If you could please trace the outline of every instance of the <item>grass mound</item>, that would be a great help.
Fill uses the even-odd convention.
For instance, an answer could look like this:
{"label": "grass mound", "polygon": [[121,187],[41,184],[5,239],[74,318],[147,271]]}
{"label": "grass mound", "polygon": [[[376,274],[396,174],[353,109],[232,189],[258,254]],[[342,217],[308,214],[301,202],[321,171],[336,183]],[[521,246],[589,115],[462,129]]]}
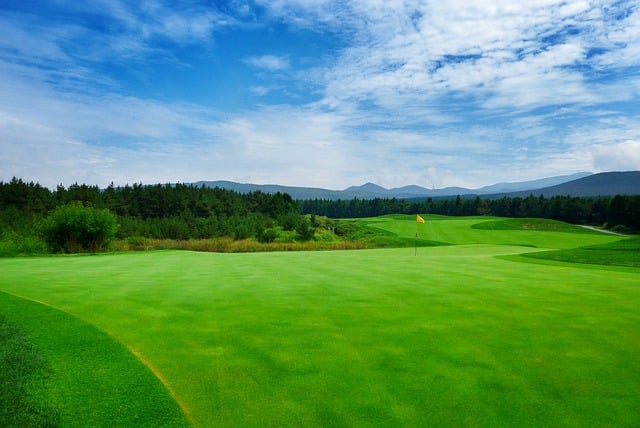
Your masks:
{"label": "grass mound", "polygon": [[49,368],[46,362],[35,347],[29,341],[21,329],[0,314],[0,423],[5,427],[56,427],[59,422],[59,415],[51,403],[47,391],[47,378],[49,374]]}
{"label": "grass mound", "polygon": [[524,257],[547,260],[575,263],[607,265],[612,266],[620,266],[640,268],[640,237],[636,237],[610,243],[588,246],[572,249],[549,251],[523,254]]}
{"label": "grass mound", "polygon": [[520,230],[543,231],[574,232],[572,233],[593,233],[593,232],[577,226],[554,220],[534,218],[511,218],[492,221],[488,221],[477,223],[471,226],[473,229],[486,230]]}
{"label": "grass mound", "polygon": [[[3,383],[1,389],[14,404],[1,411],[0,425],[17,427],[46,426],[94,426],[179,427],[188,426],[186,419],[169,393],[160,382],[140,361],[118,342],[93,326],[54,308],[6,294],[0,292],[0,310],[11,324],[17,325],[42,354],[35,354],[33,346],[29,345],[25,337],[9,326],[4,329],[10,348],[0,348],[7,359],[1,363],[4,379],[19,387],[14,391],[8,391]],[[47,377],[47,389],[43,387],[42,380],[45,373]],[[51,369],[44,371],[44,358]]]}
{"label": "grass mound", "polygon": [[[350,220],[343,220],[339,226],[338,233],[347,238],[353,241],[362,243],[368,248],[394,248],[427,247],[450,245],[449,243],[439,241],[426,238],[422,230],[416,239],[415,233],[420,230],[415,228],[415,216],[409,215],[387,215],[379,217]],[[401,227],[394,227],[388,228],[390,224]]]}

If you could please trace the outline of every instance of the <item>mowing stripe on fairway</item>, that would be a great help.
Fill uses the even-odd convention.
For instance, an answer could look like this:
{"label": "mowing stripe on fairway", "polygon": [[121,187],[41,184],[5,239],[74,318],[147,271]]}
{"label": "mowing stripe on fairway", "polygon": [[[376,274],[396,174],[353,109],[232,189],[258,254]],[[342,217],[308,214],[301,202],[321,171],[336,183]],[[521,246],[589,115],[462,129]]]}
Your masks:
{"label": "mowing stripe on fairway", "polygon": [[74,316],[47,303],[0,291],[0,310],[5,317],[24,329],[34,344],[46,358],[53,369],[48,382],[52,404],[59,413],[61,426],[90,426],[185,427],[190,424],[184,418],[189,414],[180,411],[169,390],[159,383],[162,379],[154,377],[153,368],[136,358],[121,344],[108,335]]}

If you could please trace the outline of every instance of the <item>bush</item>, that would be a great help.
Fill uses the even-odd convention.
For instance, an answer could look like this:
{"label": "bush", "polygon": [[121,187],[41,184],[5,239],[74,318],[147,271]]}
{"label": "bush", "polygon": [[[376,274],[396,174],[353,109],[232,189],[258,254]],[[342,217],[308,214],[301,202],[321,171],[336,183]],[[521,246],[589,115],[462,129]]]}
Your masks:
{"label": "bush", "polygon": [[6,257],[27,256],[47,254],[49,252],[46,244],[40,240],[33,237],[28,237],[11,239],[5,238],[4,236],[0,238],[0,257]]}
{"label": "bush", "polygon": [[310,220],[308,218],[304,218],[299,223],[296,228],[296,232],[297,232],[300,240],[305,241],[311,240],[314,237],[315,231],[311,224]]}
{"label": "bush", "polygon": [[277,239],[279,235],[277,230],[273,228],[269,228],[261,230],[260,230],[258,234],[257,233],[257,238],[260,243],[269,243],[273,242]]}
{"label": "bush", "polygon": [[35,236],[29,235],[22,235],[10,230],[3,230],[0,234],[0,257],[6,257],[27,256],[47,254],[49,251],[46,244]]}
{"label": "bush", "polygon": [[95,252],[104,250],[114,238],[118,228],[116,216],[108,210],[84,206],[77,201],[54,209],[42,223],[40,229],[45,241],[54,252],[65,252],[69,253],[86,252]]}

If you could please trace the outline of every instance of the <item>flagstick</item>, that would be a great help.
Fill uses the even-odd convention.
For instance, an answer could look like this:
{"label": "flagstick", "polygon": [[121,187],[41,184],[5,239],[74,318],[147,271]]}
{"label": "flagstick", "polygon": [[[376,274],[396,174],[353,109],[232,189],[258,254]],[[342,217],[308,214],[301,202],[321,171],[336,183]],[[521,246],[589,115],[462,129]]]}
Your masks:
{"label": "flagstick", "polygon": [[418,223],[416,220],[416,229],[414,245],[414,256],[417,256],[417,248],[418,230]]}

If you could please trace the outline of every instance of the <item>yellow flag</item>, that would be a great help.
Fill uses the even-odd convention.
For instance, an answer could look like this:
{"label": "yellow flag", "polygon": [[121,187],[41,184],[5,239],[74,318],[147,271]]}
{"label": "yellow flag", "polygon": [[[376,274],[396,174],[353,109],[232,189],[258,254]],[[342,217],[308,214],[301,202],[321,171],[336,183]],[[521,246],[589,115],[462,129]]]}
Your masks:
{"label": "yellow flag", "polygon": [[416,221],[420,223],[425,223],[425,221],[421,216],[417,215],[416,217]]}

